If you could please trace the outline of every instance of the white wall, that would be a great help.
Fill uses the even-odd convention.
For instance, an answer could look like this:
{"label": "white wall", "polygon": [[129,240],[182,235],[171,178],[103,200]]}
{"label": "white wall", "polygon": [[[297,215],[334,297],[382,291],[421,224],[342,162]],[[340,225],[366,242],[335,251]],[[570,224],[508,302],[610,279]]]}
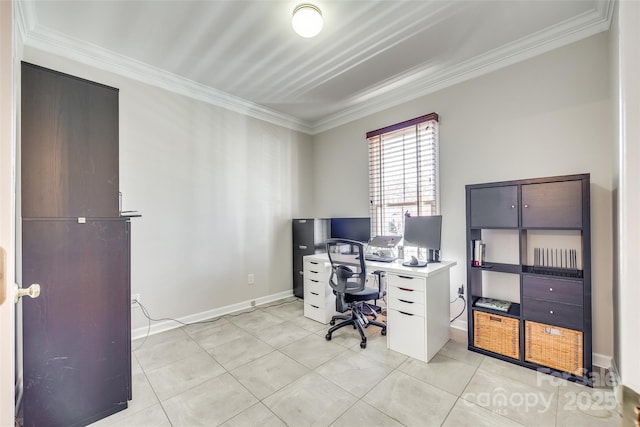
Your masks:
{"label": "white wall", "polygon": [[638,259],[640,259],[640,221],[637,216],[640,206],[640,126],[638,119],[640,112],[640,83],[638,79],[640,72],[640,51],[637,46],[640,38],[640,3],[633,1],[619,1],[612,29],[612,47],[615,51],[614,69],[618,73],[615,111],[620,115],[615,135],[618,139],[616,177],[617,209],[618,261],[616,268],[616,360],[621,376],[622,384],[633,389],[636,393],[640,393],[640,340],[638,340],[638,330],[640,326],[640,287],[638,283]]}
{"label": "white wall", "polygon": [[465,184],[581,173],[591,173],[593,326],[594,352],[611,356],[613,352],[612,293],[612,178],[613,150],[608,60],[608,35],[604,33],[494,72],[314,136],[316,216],[368,215],[368,165],[365,132],[432,112],[440,114],[440,170],[441,212],[443,216],[443,257],[459,262],[451,274],[451,294],[462,283],[466,284],[465,259]]}
{"label": "white wall", "polygon": [[[120,188],[123,194],[123,210],[139,210],[143,217],[132,221],[132,294],[138,293],[153,317],[179,318],[279,293],[291,292],[291,217],[309,215],[313,204],[311,165],[311,140],[309,136],[236,113],[114,74],[99,70],[31,48],[25,48],[24,57],[26,61],[115,87],[120,88]],[[146,322],[138,310],[134,310],[133,328],[146,326]],[[250,286],[246,283],[249,272],[255,274],[255,284]]]}

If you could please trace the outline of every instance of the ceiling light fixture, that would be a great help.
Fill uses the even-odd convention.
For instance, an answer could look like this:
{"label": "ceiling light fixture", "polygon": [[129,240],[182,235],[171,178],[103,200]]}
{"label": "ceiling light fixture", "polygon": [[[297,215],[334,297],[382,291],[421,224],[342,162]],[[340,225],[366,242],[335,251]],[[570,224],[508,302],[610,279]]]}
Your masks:
{"label": "ceiling light fixture", "polygon": [[306,3],[296,6],[293,11],[292,26],[294,31],[302,37],[309,38],[316,36],[322,29],[323,25],[323,20],[321,10],[315,5]]}

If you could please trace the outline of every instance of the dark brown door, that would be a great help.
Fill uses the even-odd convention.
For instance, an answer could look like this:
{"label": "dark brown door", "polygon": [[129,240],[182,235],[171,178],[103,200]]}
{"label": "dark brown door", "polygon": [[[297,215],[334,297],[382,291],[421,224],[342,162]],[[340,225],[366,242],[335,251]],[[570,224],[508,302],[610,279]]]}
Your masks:
{"label": "dark brown door", "polygon": [[88,221],[84,224],[69,220],[35,220],[23,222],[23,283],[40,283],[41,295],[36,299],[23,299],[24,383],[24,426],[65,426],[84,425],[125,408],[129,397],[130,348],[129,299],[129,223],[124,220]]}
{"label": "dark brown door", "polygon": [[23,409],[25,426],[68,426],[85,425],[123,409],[131,398],[130,381],[130,335],[129,222],[119,216],[118,195],[118,90],[34,65],[22,63],[21,159],[22,247],[22,284],[41,284],[40,298],[23,300]]}

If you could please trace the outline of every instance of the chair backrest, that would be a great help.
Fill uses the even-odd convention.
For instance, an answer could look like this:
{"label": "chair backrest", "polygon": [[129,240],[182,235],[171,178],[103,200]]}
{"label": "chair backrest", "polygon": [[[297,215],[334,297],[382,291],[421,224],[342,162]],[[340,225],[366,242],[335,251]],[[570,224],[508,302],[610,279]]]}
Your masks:
{"label": "chair backrest", "polygon": [[328,239],[326,243],[327,254],[331,263],[331,274],[329,279],[329,283],[332,289],[338,294],[353,293],[364,290],[366,283],[366,267],[364,255],[364,243],[346,239]]}

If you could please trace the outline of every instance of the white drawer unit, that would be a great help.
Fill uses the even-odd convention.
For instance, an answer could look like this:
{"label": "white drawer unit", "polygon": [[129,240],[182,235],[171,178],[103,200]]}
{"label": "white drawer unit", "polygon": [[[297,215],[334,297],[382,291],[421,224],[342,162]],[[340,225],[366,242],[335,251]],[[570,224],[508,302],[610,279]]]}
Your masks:
{"label": "white drawer unit", "polygon": [[426,278],[399,274],[387,274],[388,310],[388,345],[390,349],[427,362],[432,358],[449,339],[449,301],[448,297],[449,279],[448,272],[443,272]]}
{"label": "white drawer unit", "polygon": [[390,349],[407,355],[420,360],[426,360],[426,338],[425,279],[416,277],[404,276],[393,274],[387,274],[388,306],[388,326],[390,330],[388,336],[388,344]]}
{"label": "white drawer unit", "polygon": [[304,316],[313,320],[326,324],[330,321],[332,316],[336,314],[335,305],[335,296],[329,284],[330,268],[330,264],[325,261],[318,261],[310,260],[305,258],[303,266],[304,278]]}

